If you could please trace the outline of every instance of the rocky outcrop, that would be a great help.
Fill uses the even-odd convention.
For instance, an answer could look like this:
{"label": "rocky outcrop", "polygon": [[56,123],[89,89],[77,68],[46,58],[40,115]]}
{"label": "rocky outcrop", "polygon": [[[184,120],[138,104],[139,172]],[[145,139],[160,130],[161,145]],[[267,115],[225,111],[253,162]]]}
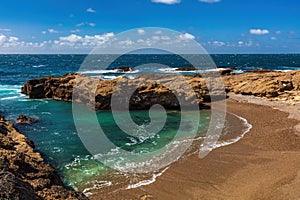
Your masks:
{"label": "rocky outcrop", "polygon": [[32,118],[22,114],[23,115],[19,115],[16,120],[16,123],[19,124],[29,124],[36,123],[40,120],[38,119]]}
{"label": "rocky outcrop", "polygon": [[178,68],[174,71],[194,71],[198,70],[196,67],[192,66],[189,66],[185,67]]}
{"label": "rocky outcrop", "polygon": [[275,71],[268,71],[264,72],[260,71],[259,72],[245,73],[245,74],[226,76],[223,77],[224,82],[227,92],[231,92],[237,94],[248,95],[252,95],[265,98],[271,100],[275,100],[295,102],[300,102],[300,71],[279,72]]}
{"label": "rocky outcrop", "polygon": [[[204,102],[210,100],[208,89],[204,82],[204,80],[196,77],[188,79],[188,83],[192,86],[196,93],[197,99],[192,100],[194,93],[188,87],[187,89],[186,79],[182,80],[174,75],[143,75],[135,79],[128,79],[125,77],[112,80],[101,80],[93,78],[89,78],[77,73],[72,73],[56,78],[52,77],[48,77],[37,79],[27,81],[22,89],[22,93],[29,95],[30,98],[51,98],[55,100],[72,101],[72,95],[75,102],[83,103],[89,105],[95,105],[95,110],[103,110],[110,109],[112,95],[121,102],[128,101],[131,109],[147,109],[155,104],[159,104],[163,106],[167,109],[176,109],[180,108],[176,95],[184,97],[186,102],[190,102],[201,106]],[[219,96],[225,95],[220,91],[215,91],[214,95]],[[76,94],[73,94],[73,87],[76,87]],[[171,85],[173,89],[169,89]]]}
{"label": "rocky outcrop", "polygon": [[130,72],[134,71],[134,69],[130,67],[119,67],[118,69],[117,67],[117,72],[123,73],[124,72]]}
{"label": "rocky outcrop", "polygon": [[[183,84],[187,81],[194,90],[198,98],[191,103],[201,106],[207,102],[211,101],[212,97],[216,99],[224,97],[223,83],[227,92],[246,95],[252,95],[266,98],[270,100],[294,101],[300,101],[300,71],[283,72],[269,71],[262,71],[243,74],[233,74],[231,68],[222,72],[215,72],[211,73],[212,76],[200,74],[198,75],[186,76],[186,79],[182,80],[175,75],[144,75],[132,80],[124,77],[113,80],[102,80],[86,77],[77,73],[68,74],[58,78],[50,77],[46,77],[27,81],[22,89],[22,93],[29,95],[30,98],[51,98],[55,100],[72,101],[72,95],[74,101],[90,105],[94,105],[96,110],[105,110],[110,109],[112,94],[122,103],[129,97],[129,104],[131,109],[148,109],[155,104],[159,104],[163,106],[167,109],[178,109],[180,108],[177,96],[184,96],[187,101],[191,100],[194,93]],[[216,73],[222,76],[223,82],[218,81],[218,77],[213,78]],[[77,92],[73,96],[73,90],[74,84],[76,84]],[[208,88],[216,88],[209,92]],[[170,88],[168,83],[172,83]]]}
{"label": "rocky outcrop", "polygon": [[15,129],[12,123],[6,120],[0,115],[0,198],[9,199],[23,199],[27,200],[36,199],[86,199],[86,197],[70,189],[66,189],[53,167],[46,163],[38,152],[34,151],[34,147],[33,142],[28,139],[22,134]]}

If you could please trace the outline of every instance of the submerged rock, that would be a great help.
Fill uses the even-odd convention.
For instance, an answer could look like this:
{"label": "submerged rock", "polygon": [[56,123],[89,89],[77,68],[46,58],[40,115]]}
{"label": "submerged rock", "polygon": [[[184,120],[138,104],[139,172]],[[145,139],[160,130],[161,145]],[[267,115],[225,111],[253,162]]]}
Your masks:
{"label": "submerged rock", "polygon": [[40,120],[38,119],[29,117],[23,114],[21,115],[19,115],[16,120],[16,123],[19,124],[29,124],[36,123]]}
{"label": "submerged rock", "polygon": [[1,187],[0,192],[0,198],[15,199],[21,198],[19,199],[60,199],[56,196],[64,196],[68,198],[59,198],[62,199],[87,199],[84,195],[76,192],[70,189],[65,188],[61,180],[53,167],[46,163],[39,153],[35,151],[33,143],[22,134],[15,129],[12,123],[6,120],[0,115],[0,165],[1,163],[0,172],[0,183]]}
{"label": "submerged rock", "polygon": [[198,70],[196,67],[192,66],[188,66],[186,67],[178,68],[174,71],[194,71]]}
{"label": "submerged rock", "polygon": [[119,72],[129,72],[134,71],[134,69],[130,67],[120,67],[116,70]]}

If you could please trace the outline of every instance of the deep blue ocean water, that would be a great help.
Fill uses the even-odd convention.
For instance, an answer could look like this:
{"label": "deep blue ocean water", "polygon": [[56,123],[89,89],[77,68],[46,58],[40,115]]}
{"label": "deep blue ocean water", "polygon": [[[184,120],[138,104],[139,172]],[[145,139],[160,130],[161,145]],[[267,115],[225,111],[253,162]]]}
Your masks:
{"label": "deep blue ocean water", "polygon": [[[107,172],[108,168],[92,158],[90,154],[83,145],[77,134],[72,115],[72,106],[70,103],[47,100],[37,100],[29,99],[20,93],[21,88],[26,80],[45,76],[59,76],[71,72],[77,72],[87,55],[0,55],[0,113],[10,120],[15,121],[18,115],[23,114],[40,119],[39,123],[28,125],[17,125],[20,131],[35,142],[37,150],[41,152],[45,159],[55,167],[64,179],[65,183],[75,187],[79,187],[87,183],[103,173]],[[120,146],[128,150],[159,148],[172,140],[180,122],[180,112],[176,111],[168,111],[168,117],[166,125],[162,132],[159,133],[157,137],[145,139],[124,136],[114,122],[111,112],[105,111],[97,113],[98,121],[102,123],[107,132],[111,133],[114,141]],[[217,66],[235,67],[239,70],[246,70],[262,68],[276,70],[300,70],[300,55],[294,55],[211,55]],[[120,66],[127,66],[134,67],[146,63],[160,63],[175,68],[189,66],[190,64],[177,56],[167,55],[130,55],[120,58],[112,64],[106,72],[104,78],[119,76],[124,74],[117,73],[114,69]],[[148,111],[131,111],[132,117],[141,127],[149,122],[149,118]],[[209,112],[202,111],[201,116],[201,122],[199,125],[199,132],[206,130],[209,120]],[[162,69],[153,69],[148,67],[145,71],[148,73],[166,72]],[[140,72],[136,71],[125,75],[134,76]],[[103,59],[107,59],[104,55]],[[94,72],[86,72],[93,74]]]}

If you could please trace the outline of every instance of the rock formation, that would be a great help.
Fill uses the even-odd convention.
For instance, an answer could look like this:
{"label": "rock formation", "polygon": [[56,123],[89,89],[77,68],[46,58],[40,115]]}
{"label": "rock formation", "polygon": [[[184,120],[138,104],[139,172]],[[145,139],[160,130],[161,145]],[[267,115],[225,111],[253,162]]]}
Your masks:
{"label": "rock formation", "polygon": [[[74,102],[80,102],[89,105],[94,105],[96,110],[105,110],[110,109],[112,95],[120,94],[119,100],[124,102],[125,97],[130,97],[129,104],[131,109],[147,109],[155,104],[159,104],[168,109],[179,109],[179,103],[176,96],[184,96],[187,101],[192,99],[194,93],[188,88],[184,86],[184,81],[179,78],[175,75],[143,75],[132,80],[124,77],[113,80],[102,80],[86,77],[78,73],[71,73],[58,78],[50,77],[46,77],[27,81],[22,89],[22,93],[29,95],[30,98],[51,98],[55,100],[68,101],[72,101],[72,94]],[[224,88],[222,84],[224,84],[226,91],[238,94],[249,95],[253,95],[266,98],[270,100],[295,101],[300,101],[300,71],[283,72],[269,71],[263,72],[261,71],[234,75],[230,69],[223,72],[213,72],[211,76],[202,74],[186,76],[186,80],[194,90],[197,97],[192,103],[201,106],[205,103],[210,101],[212,97],[224,97]],[[222,81],[217,77],[213,77],[215,73],[222,75]],[[73,96],[73,90],[74,84],[76,84],[77,92]],[[172,90],[167,86],[171,81]],[[209,92],[209,88],[215,88]]]}
{"label": "rock formation", "polygon": [[35,119],[22,114],[23,115],[19,115],[16,120],[16,123],[19,124],[30,124],[35,123],[39,121],[39,119]]}
{"label": "rock formation", "polygon": [[[46,77],[27,81],[22,89],[22,93],[29,95],[30,98],[51,98],[55,100],[68,101],[72,101],[72,95],[74,101],[90,105],[95,105],[95,110],[103,110],[110,109],[111,100],[113,93],[120,101],[126,101],[126,98],[130,97],[129,102],[131,109],[147,109],[155,104],[159,104],[163,106],[167,109],[176,109],[180,108],[176,95],[184,97],[187,102],[201,106],[204,101],[209,101],[210,99],[208,89],[203,79],[195,77],[187,80],[178,78],[176,75],[144,75],[132,80],[125,77],[112,80],[101,80],[93,78],[89,78],[77,73],[71,73],[58,78],[50,77]],[[220,91],[215,91],[214,95],[219,96],[225,95]],[[188,82],[195,92],[188,88],[186,82]],[[75,84],[76,90],[76,94],[73,94],[73,88]],[[196,92],[197,99],[192,100],[193,96]],[[173,89],[169,89],[170,85]]]}
{"label": "rock formation", "polygon": [[0,115],[0,199],[20,199],[24,200],[45,199],[87,199],[85,196],[74,191],[64,187],[62,182],[52,166],[46,163],[38,152],[34,151],[34,144],[22,134],[15,129],[12,123],[6,120]]}
{"label": "rock formation", "polygon": [[269,100],[275,100],[295,102],[300,102],[300,71],[279,72],[275,71],[268,71],[264,72],[260,71],[259,72],[255,72],[236,75],[224,76],[223,78],[224,82],[227,92],[231,92],[237,94],[248,95],[252,95],[265,98]]}
{"label": "rock formation", "polygon": [[125,72],[129,72],[134,71],[134,69],[130,67],[119,67],[117,70],[117,71],[122,73]]}

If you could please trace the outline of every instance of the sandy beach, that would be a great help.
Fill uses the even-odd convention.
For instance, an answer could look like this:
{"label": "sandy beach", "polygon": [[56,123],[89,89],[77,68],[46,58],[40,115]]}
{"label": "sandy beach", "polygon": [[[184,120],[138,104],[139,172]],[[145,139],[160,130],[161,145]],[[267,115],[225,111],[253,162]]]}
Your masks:
{"label": "sandy beach", "polygon": [[289,105],[282,103],[275,103],[253,98],[247,98],[235,95],[227,100],[227,111],[233,113],[246,119],[253,127],[241,140],[236,143],[216,149],[203,159],[199,159],[198,155],[196,154],[180,160],[174,164],[161,176],[152,184],[134,189],[120,191],[100,196],[96,195],[89,198],[94,199],[162,199],[166,200],[170,199],[237,199],[300,199],[300,138],[295,127],[299,123],[297,114],[298,110],[296,105]]}

